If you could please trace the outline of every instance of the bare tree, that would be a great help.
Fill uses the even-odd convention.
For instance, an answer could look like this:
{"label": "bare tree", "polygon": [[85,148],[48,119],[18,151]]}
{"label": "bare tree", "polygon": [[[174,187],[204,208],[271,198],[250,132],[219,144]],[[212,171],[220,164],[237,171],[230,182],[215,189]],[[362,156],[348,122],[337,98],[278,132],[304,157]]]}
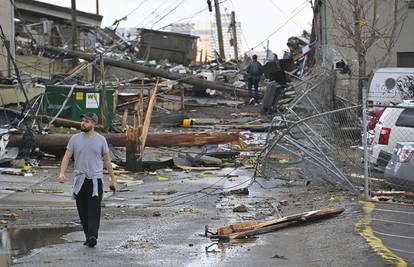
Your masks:
{"label": "bare tree", "polygon": [[[333,36],[338,46],[347,47],[353,49],[357,56],[358,62],[358,99],[361,104],[362,98],[362,93],[363,81],[367,76],[367,55],[369,50],[375,45],[384,51],[381,58],[373,60],[377,66],[383,66],[389,63],[392,51],[397,41],[406,17],[406,14],[408,9],[407,2],[402,0],[389,0],[385,1],[379,0],[328,0],[330,10],[334,18],[334,22],[337,27],[339,35]],[[379,8],[388,14],[378,15]]]}

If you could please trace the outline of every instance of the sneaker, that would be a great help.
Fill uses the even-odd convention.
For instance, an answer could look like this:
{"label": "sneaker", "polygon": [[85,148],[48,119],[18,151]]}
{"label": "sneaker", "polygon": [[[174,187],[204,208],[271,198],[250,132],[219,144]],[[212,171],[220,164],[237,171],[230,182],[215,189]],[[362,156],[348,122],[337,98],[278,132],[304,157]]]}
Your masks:
{"label": "sneaker", "polygon": [[89,245],[88,244],[88,241],[87,240],[82,244],[85,246]]}
{"label": "sneaker", "polygon": [[93,236],[91,237],[87,240],[87,243],[88,247],[92,248],[95,247],[96,243],[97,245],[97,241],[96,237]]}
{"label": "sneaker", "polygon": [[250,105],[254,103],[253,102],[256,100],[253,98],[250,99],[248,104]]}

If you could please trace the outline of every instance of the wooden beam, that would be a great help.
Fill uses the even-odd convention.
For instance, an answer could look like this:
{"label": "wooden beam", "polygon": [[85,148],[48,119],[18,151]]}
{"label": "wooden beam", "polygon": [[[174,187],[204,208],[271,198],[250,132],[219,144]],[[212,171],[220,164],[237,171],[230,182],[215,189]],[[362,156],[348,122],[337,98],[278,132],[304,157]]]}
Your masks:
{"label": "wooden beam", "polygon": [[335,209],[331,208],[325,208],[323,209],[301,213],[266,222],[261,223],[257,221],[247,222],[243,222],[223,227],[217,230],[217,237],[221,239],[226,239],[228,240],[245,238],[274,231],[293,225],[302,224],[308,222],[324,219],[330,218],[343,212],[344,210],[343,208],[339,208]]}

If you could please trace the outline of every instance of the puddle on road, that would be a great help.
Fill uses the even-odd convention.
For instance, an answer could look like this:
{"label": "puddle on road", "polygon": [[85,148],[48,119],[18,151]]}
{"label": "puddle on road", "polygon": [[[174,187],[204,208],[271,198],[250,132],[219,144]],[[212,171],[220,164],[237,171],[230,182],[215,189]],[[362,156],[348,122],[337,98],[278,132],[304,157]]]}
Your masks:
{"label": "puddle on road", "polygon": [[73,225],[69,226],[65,225],[63,226],[53,226],[30,228],[11,228],[4,230],[0,236],[0,244],[3,244],[3,249],[8,250],[10,255],[13,257],[21,257],[27,254],[34,249],[57,244],[61,244],[66,242],[62,237],[67,234],[73,232],[82,230],[81,225]]}

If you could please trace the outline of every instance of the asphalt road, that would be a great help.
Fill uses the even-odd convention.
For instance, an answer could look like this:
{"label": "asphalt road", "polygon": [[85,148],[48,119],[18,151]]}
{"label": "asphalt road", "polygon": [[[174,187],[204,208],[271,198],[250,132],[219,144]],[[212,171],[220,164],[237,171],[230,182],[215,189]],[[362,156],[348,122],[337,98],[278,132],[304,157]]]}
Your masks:
{"label": "asphalt road", "polygon": [[410,265],[414,265],[414,206],[406,206],[391,204],[376,204],[372,214],[372,227],[375,235],[382,240],[385,246],[407,262]]}
{"label": "asphalt road", "polygon": [[[162,174],[172,178],[168,181],[159,181],[157,177],[146,178],[143,184],[131,186],[132,192],[121,192],[105,201],[107,207],[103,209],[103,216],[97,248],[91,249],[82,245],[84,238],[82,232],[76,231],[64,235],[64,242],[54,243],[32,250],[29,254],[14,260],[15,266],[211,266],[387,266],[387,263],[377,256],[355,229],[354,225],[359,217],[363,215],[360,205],[345,192],[327,190],[319,185],[312,187],[305,187],[300,184],[287,185],[275,180],[267,181],[259,178],[261,185],[269,189],[264,189],[256,183],[251,187],[249,196],[205,194],[193,193],[206,187],[234,189],[251,178],[251,170],[240,170],[227,177],[228,169],[198,176],[193,173],[172,172]],[[294,227],[260,236],[255,240],[240,244],[216,243],[212,240],[203,236],[205,224],[214,230],[222,226],[254,217],[268,219],[267,210],[259,208],[268,201],[276,205],[283,200],[287,205],[280,207],[281,214],[286,215],[327,207],[345,207],[346,211],[338,217],[302,226]],[[19,214],[24,211],[21,207],[28,206],[27,211],[33,212],[34,206],[38,209],[45,207],[40,216],[20,214],[28,221],[20,220],[16,222],[30,226],[35,226],[42,223],[52,224],[61,221],[75,220],[77,216],[69,192],[59,196],[47,194],[42,195],[21,192],[3,198],[0,203],[10,209],[14,206]],[[166,201],[154,202],[153,190],[175,189],[177,193],[167,197]],[[240,204],[245,204],[250,208],[248,213],[233,213],[233,207]],[[46,188],[56,186],[56,181],[52,179],[34,186]],[[333,193],[340,201],[329,202]],[[58,206],[63,203],[67,209],[67,214]],[[185,196],[174,202],[169,202],[179,195]],[[114,209],[117,215],[105,216]],[[155,210],[161,216],[153,216]],[[66,185],[65,191],[70,190],[70,186]],[[58,218],[53,214],[60,211]]]}

